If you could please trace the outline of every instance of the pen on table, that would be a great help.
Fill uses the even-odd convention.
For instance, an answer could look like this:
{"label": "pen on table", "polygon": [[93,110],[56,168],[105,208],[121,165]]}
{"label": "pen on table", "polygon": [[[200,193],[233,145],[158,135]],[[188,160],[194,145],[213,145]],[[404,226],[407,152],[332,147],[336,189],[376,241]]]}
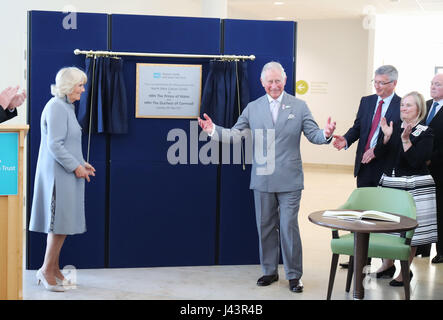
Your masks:
{"label": "pen on table", "polygon": [[340,217],[338,216],[334,217],[330,216],[332,217],[322,217],[327,219],[342,220],[349,221],[351,222],[356,221],[367,224],[375,225],[375,223],[366,221],[360,219],[356,219]]}

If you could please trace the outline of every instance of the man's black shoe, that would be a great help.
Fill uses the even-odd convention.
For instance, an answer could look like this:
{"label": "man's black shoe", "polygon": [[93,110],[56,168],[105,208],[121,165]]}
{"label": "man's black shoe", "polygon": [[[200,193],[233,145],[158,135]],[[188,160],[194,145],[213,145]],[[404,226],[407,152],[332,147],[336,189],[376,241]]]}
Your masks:
{"label": "man's black shoe", "polygon": [[303,285],[300,279],[293,279],[289,280],[289,288],[291,292],[299,293],[303,291]]}
{"label": "man's black shoe", "polygon": [[257,285],[260,286],[267,286],[271,284],[276,281],[278,281],[278,274],[276,275],[267,275],[263,276],[257,280]]}
{"label": "man's black shoe", "polygon": [[431,262],[434,263],[443,263],[443,256],[441,255],[436,255],[432,260]]}

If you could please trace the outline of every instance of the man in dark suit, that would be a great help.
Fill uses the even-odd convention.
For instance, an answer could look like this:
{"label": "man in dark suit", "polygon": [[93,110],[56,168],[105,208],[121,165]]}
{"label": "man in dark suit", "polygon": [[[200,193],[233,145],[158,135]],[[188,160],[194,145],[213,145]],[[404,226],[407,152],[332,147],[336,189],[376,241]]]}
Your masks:
{"label": "man in dark suit", "polygon": [[436,247],[437,255],[432,259],[432,263],[443,263],[443,113],[442,109],[443,101],[443,74],[437,74],[433,79],[431,83],[431,95],[432,99],[427,101],[427,113],[424,124],[430,127],[434,135],[434,144],[433,151],[429,165],[430,172],[435,182],[436,186],[437,218],[438,241]]}
{"label": "man in dark suit", "polygon": [[0,123],[8,120],[16,116],[17,116],[17,112],[16,108],[20,106],[24,101],[26,97],[25,91],[19,94],[18,95],[19,86],[15,87],[16,88],[9,87],[4,90],[0,93]]}
{"label": "man in dark suit", "polygon": [[397,83],[398,73],[394,66],[385,65],[378,68],[375,72],[375,76],[373,81],[376,93],[372,95],[363,97],[361,100],[358,112],[353,127],[350,128],[344,136],[334,135],[335,140],[334,145],[338,150],[349,148],[355,141],[359,140],[355,160],[354,174],[357,178],[357,187],[369,187],[378,186],[379,181],[382,174],[382,163],[375,158],[374,153],[374,149],[380,129],[380,121],[383,116],[388,122],[400,120],[400,97],[396,95],[394,91]]}
{"label": "man in dark suit", "polygon": [[[387,122],[400,120],[400,104],[401,98],[396,95],[394,91],[398,80],[398,72],[395,67],[388,65],[383,65],[376,70],[373,82],[376,94],[368,96],[362,97],[356,118],[352,127],[348,130],[344,136],[334,135],[335,140],[333,144],[338,150],[349,148],[354,142],[358,140],[354,170],[354,176],[357,177],[357,187],[377,187],[382,174],[383,166],[382,162],[375,157],[374,150],[380,130],[380,121],[382,117],[386,118]],[[348,264],[341,264],[341,266],[346,268]]]}

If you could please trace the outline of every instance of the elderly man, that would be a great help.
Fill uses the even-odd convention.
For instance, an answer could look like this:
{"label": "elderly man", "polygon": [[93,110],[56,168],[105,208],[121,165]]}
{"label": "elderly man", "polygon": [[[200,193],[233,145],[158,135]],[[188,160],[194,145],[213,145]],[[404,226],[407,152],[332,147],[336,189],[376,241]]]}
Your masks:
{"label": "elderly man", "polygon": [[17,112],[16,108],[20,106],[24,101],[26,97],[26,94],[24,90],[18,95],[19,86],[15,87],[16,88],[9,87],[4,90],[0,94],[0,123],[8,120],[16,116],[17,116]]}
{"label": "elderly man", "polygon": [[[267,94],[247,105],[232,129],[225,129],[214,124],[208,115],[204,114],[205,120],[198,118],[199,124],[203,130],[215,139],[227,141],[221,138],[223,135],[236,136],[249,129],[254,137],[254,155],[251,176],[250,189],[254,190],[254,194],[256,217],[259,240],[259,250],[263,276],[257,280],[257,286],[267,286],[278,280],[279,247],[281,243],[282,254],[286,277],[289,281],[289,289],[293,292],[303,292],[303,286],[301,282],[302,272],[302,248],[298,222],[298,214],[303,184],[303,175],[300,151],[300,140],[302,131],[310,142],[316,144],[324,144],[330,142],[336,124],[329,117],[324,131],[319,128],[305,102],[285,92],[286,74],[281,64],[274,62],[269,62],[263,68],[261,75],[261,83]],[[266,170],[257,160],[261,155],[256,147],[260,140],[266,144],[265,150],[267,165]],[[256,137],[261,135],[263,139]]]}
{"label": "elderly man", "polygon": [[443,263],[443,113],[442,109],[443,101],[443,74],[438,74],[433,77],[431,84],[430,93],[432,99],[427,101],[427,113],[424,124],[430,127],[434,135],[434,145],[429,168],[436,185],[437,218],[438,241],[436,247],[437,255],[432,259],[432,263]]}

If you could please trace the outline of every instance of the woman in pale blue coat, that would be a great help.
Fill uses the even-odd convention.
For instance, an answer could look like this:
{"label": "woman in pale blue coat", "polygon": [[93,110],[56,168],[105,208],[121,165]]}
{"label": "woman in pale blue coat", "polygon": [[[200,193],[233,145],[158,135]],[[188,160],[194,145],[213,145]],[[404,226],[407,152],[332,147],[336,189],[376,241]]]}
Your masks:
{"label": "woman in pale blue coat", "polygon": [[59,258],[61,249],[67,235],[80,234],[86,231],[84,204],[84,196],[85,180],[90,181],[89,176],[94,176],[95,169],[85,161],[82,154],[81,134],[81,128],[75,116],[74,102],[79,100],[87,80],[86,74],[77,67],[62,68],[56,75],[56,84],[51,86],[51,92],[54,96],[46,105],[41,116],[41,139],[34,186],[34,191],[29,229],[31,231],[47,233],[47,243],[43,266],[37,272],[38,283],[42,282],[47,290],[54,291],[64,291],[64,277],[59,267]]}

